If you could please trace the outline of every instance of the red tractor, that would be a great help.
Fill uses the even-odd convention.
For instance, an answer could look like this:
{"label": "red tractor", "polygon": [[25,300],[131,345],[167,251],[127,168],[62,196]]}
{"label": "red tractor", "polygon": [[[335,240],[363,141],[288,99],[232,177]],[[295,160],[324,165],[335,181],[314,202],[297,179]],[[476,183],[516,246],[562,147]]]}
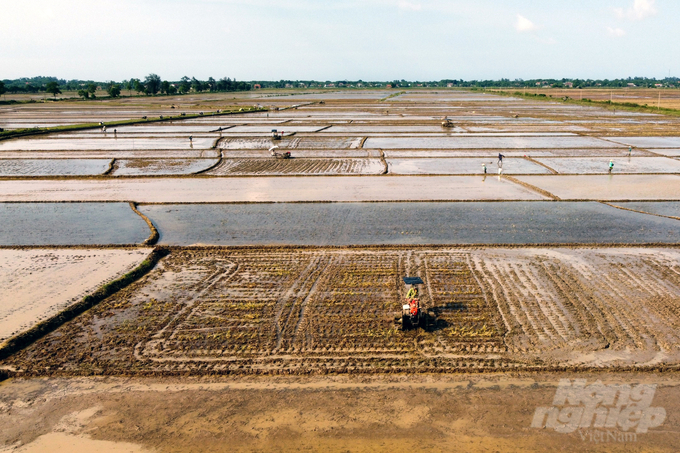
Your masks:
{"label": "red tractor", "polygon": [[403,280],[406,285],[410,287],[407,293],[405,302],[402,306],[401,324],[404,331],[413,328],[421,327],[426,329],[428,322],[428,315],[420,304],[419,290],[418,285],[422,285],[424,283],[420,277],[403,277]]}

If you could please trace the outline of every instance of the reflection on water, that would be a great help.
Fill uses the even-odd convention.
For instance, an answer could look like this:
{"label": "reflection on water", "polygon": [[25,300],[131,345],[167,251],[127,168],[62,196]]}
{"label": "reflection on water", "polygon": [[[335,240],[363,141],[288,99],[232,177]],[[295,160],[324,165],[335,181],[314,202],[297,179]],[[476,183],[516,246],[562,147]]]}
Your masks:
{"label": "reflection on water", "polygon": [[677,221],[618,209],[594,202],[471,202],[407,203],[337,203],[162,205],[140,206],[140,210],[152,219],[161,234],[160,243],[182,245],[196,244],[243,245],[289,244],[294,245],[406,244],[457,244],[480,243],[488,244],[557,243],[622,243],[677,242],[680,237]]}
{"label": "reflection on water", "polygon": [[128,203],[0,203],[0,245],[83,245],[106,244],[123,244],[142,243],[149,235],[149,228],[141,218],[132,211]]}

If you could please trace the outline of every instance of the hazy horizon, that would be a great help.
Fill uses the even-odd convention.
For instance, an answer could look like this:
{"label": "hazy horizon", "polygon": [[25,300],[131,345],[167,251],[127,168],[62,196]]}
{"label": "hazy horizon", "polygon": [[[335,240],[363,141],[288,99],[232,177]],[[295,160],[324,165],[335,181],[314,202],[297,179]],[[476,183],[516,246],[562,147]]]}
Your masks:
{"label": "hazy horizon", "polygon": [[44,75],[66,79],[119,80],[156,73],[166,80],[178,80],[185,75],[200,78],[229,77],[241,80],[408,80],[432,81],[450,78],[467,80],[552,78],[609,79],[636,77],[662,78],[680,74],[677,44],[680,40],[680,3],[663,0],[606,0],[538,3],[528,0],[510,0],[498,5],[489,0],[474,2],[434,0],[356,0],[334,1],[291,0],[164,0],[120,1],[114,5],[75,0],[64,0],[57,5],[46,0],[29,0],[5,6],[0,38],[5,44],[0,60],[1,78],[11,79]]}

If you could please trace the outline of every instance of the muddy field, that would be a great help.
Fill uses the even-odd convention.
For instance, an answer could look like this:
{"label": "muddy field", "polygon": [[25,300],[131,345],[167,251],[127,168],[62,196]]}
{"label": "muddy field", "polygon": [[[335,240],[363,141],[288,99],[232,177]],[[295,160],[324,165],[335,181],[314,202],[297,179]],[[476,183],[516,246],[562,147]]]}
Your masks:
{"label": "muddy field", "polygon": [[[675,305],[680,289],[680,254],[674,249],[594,248],[526,249],[425,249],[410,250],[236,249],[175,249],[147,276],[22,351],[1,362],[2,367],[20,375],[128,375],[207,374],[432,373],[464,371],[630,369],[675,369],[680,363],[678,328],[680,321]],[[419,275],[425,282],[420,299],[430,315],[426,329],[402,332],[396,322],[404,294],[403,275]]]}
{"label": "muddy field", "polygon": [[107,282],[129,271],[149,255],[151,249],[107,250],[85,249],[42,249],[24,250],[0,249],[0,337],[0,345],[9,338],[56,314],[76,301],[93,292]]}
{"label": "muddy field", "polygon": [[[680,253],[677,248],[680,190],[680,117],[455,90],[260,91],[0,105],[0,127],[7,129],[206,113],[194,118],[0,140],[0,261],[0,270],[1,330],[16,346],[0,362],[0,404],[0,451],[289,451],[294,450],[389,451],[674,451],[680,425],[680,384],[675,376],[680,365]],[[531,427],[535,409],[551,405],[560,379],[581,379],[609,385],[659,384],[654,404],[667,411],[663,425],[632,439],[629,431],[612,430],[618,441],[604,443],[597,437],[609,432],[584,427],[569,434]],[[150,253],[143,241],[157,240],[169,254],[128,284],[72,319],[61,309],[79,302]],[[421,300],[428,314],[423,328],[403,332],[395,322],[404,301],[404,275],[423,277]],[[603,94],[624,102],[658,93],[621,90]],[[268,150],[274,145],[293,154],[293,159],[272,159]],[[257,107],[268,110],[213,116],[219,110]],[[43,337],[20,335],[33,325],[47,333]],[[498,175],[499,153],[505,155],[502,175]],[[613,174],[605,174],[610,159],[615,163]],[[43,322],[58,314],[59,323]]]}
{"label": "muddy field", "polygon": [[264,158],[262,159],[225,159],[213,169],[206,173],[210,175],[319,175],[382,174],[386,172],[386,165],[378,159],[322,159],[306,158],[278,159]]}

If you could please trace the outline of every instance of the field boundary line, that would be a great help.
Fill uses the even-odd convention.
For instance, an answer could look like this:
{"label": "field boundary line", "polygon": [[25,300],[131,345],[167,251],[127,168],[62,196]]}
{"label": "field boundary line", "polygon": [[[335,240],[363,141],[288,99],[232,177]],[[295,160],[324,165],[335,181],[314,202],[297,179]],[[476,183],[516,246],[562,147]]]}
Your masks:
{"label": "field boundary line", "polygon": [[553,174],[557,174],[560,172],[558,172],[552,168],[545,164],[529,156],[524,156],[523,158],[531,162],[541,166],[545,168]]}
{"label": "field boundary line", "polygon": [[159,238],[159,232],[148,217],[139,211],[135,202],[131,201],[129,203],[130,208],[146,222],[150,230],[150,236],[144,241],[143,241],[141,245],[155,245]]}
{"label": "field boundary line", "polygon": [[545,190],[533,185],[517,179],[513,177],[508,175],[504,175],[505,178],[510,181],[542,195],[552,199],[552,200],[557,201],[561,200],[560,198],[553,194]]}
{"label": "field boundary line", "polygon": [[598,201],[599,203],[618,209],[633,212],[649,215],[665,218],[676,220],[680,221],[680,217],[672,216],[641,211],[616,205],[611,202],[602,201]]}

